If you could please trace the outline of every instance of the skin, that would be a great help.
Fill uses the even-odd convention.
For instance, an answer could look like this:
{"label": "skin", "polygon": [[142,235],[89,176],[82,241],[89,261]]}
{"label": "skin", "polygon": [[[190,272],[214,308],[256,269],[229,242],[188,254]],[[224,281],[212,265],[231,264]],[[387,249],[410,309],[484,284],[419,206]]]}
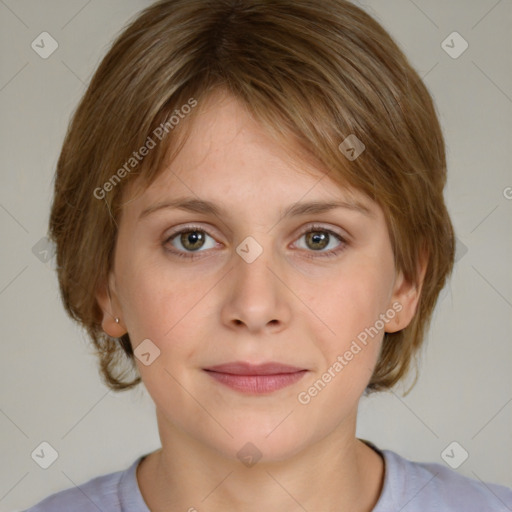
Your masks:
{"label": "skin", "polygon": [[[422,266],[419,290],[395,271],[391,243],[381,208],[355,190],[343,189],[326,175],[327,170],[290,158],[290,152],[269,137],[234,98],[218,91],[198,106],[200,113],[194,120],[191,135],[176,158],[144,193],[126,202],[120,223],[113,267],[107,287],[96,296],[105,313],[102,325],[106,333],[117,338],[128,331],[134,347],[149,338],[161,353],[148,367],[136,360],[144,384],[155,403],[162,448],[148,455],[138,467],[137,478],[143,496],[151,511],[226,510],[262,511],[336,510],[371,511],[380,496],[385,465],[378,454],[355,437],[358,404],[377,362],[383,335],[405,328],[414,316],[426,266]],[[241,393],[216,382],[202,368],[231,361],[280,362],[309,370],[299,382],[277,391],[258,396]],[[353,340],[398,301],[403,309],[306,405],[298,402],[298,394],[308,389],[349,348]],[[278,220],[283,209],[300,201],[346,200],[355,198],[369,207],[371,215],[344,208]],[[141,212],[157,203],[184,196],[212,201],[226,209],[221,215],[164,208],[139,219]],[[251,263],[244,261],[235,250],[248,235],[255,239],[264,252]],[[167,242],[172,233],[189,226],[203,230],[204,242],[183,246],[179,235]],[[254,466],[246,467],[236,453],[250,441],[263,456]],[[346,239],[346,244],[331,234],[328,246],[311,240],[304,234],[314,222],[321,236],[328,228]],[[180,258],[165,250],[172,249],[197,258]],[[344,249],[333,257],[321,257],[326,251]]]}

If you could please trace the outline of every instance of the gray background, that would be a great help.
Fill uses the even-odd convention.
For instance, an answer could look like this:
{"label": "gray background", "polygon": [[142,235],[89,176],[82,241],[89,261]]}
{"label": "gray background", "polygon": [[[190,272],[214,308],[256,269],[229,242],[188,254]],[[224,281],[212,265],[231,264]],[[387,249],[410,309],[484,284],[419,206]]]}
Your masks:
{"label": "gray background", "polygon": [[[66,317],[59,298],[53,258],[45,262],[40,240],[45,237],[53,184],[53,174],[69,118],[111,40],[131,17],[151,2],[143,0],[0,0],[0,48],[1,168],[0,221],[2,240],[0,279],[1,341],[0,381],[0,511],[21,510],[53,492],[81,483],[93,476],[126,468],[137,456],[160,447],[153,406],[144,388],[116,395],[101,384],[87,337]],[[441,455],[450,442],[457,441],[452,460],[459,460],[464,448],[470,455],[456,470],[470,477],[512,486],[512,348],[511,337],[512,279],[509,262],[512,251],[512,176],[511,172],[512,76],[509,59],[512,52],[512,2],[508,0],[435,0],[372,0],[363,5],[391,33],[425,81],[436,102],[447,143],[449,175],[446,197],[458,238],[457,261],[454,273],[438,304],[423,355],[420,380],[408,397],[402,397],[401,388],[361,400],[358,435],[413,460],[445,463]],[[43,440],[50,443],[58,452],[59,458],[45,471],[30,456]],[[49,32],[60,46],[48,59],[42,59],[30,45],[43,31]],[[451,58],[440,44],[456,30],[470,45],[458,58]],[[460,41],[451,44],[457,52]]]}

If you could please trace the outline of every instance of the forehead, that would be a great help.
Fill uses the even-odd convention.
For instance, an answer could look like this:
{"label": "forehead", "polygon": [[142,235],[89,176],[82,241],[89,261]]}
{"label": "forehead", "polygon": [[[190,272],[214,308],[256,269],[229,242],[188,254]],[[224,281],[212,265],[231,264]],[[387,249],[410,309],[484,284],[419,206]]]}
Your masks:
{"label": "forehead", "polygon": [[270,206],[280,203],[290,203],[302,200],[342,200],[363,205],[370,211],[376,209],[376,204],[359,191],[335,180],[331,171],[309,155],[294,140],[279,141],[272,137],[251,115],[245,106],[234,97],[224,92],[215,92],[199,104],[198,111],[192,120],[184,144],[172,160],[167,162],[153,183],[135,198],[136,206],[143,210],[153,205],[170,199],[187,196],[229,204],[243,204],[251,199],[259,199],[261,205]]}

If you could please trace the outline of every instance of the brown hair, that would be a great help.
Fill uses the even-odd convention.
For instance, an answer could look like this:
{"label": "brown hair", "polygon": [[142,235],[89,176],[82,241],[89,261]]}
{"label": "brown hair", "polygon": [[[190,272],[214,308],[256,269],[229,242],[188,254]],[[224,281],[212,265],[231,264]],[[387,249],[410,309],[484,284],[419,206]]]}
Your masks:
{"label": "brown hair", "polygon": [[[94,293],[106,283],[116,241],[117,226],[122,210],[122,191],[138,177],[148,186],[159,175],[181,128],[170,120],[186,105],[198,104],[217,88],[224,88],[244,103],[255,118],[279,138],[300,141],[301,147],[330,170],[331,178],[360,190],[383,208],[393,248],[396,268],[404,273],[404,277],[418,283],[418,260],[423,249],[428,255],[428,264],[416,313],[409,325],[397,333],[385,333],[379,360],[366,392],[388,389],[407,374],[412,359],[422,344],[439,292],[452,270],[454,257],[454,231],[442,196],[447,176],[444,141],[431,96],[423,82],[389,34],[367,13],[346,0],[162,0],[145,9],[118,37],[96,71],[70,123],[57,165],[54,198],[50,220],[50,236],[56,245],[57,269],[62,299],[67,312],[86,329],[98,353],[102,377],[113,390],[127,389],[141,382],[138,375],[127,381],[127,371],[136,371],[128,333],[118,339],[109,337],[101,328],[102,313]],[[347,159],[337,146],[352,133],[367,146],[356,160]],[[134,165],[134,152],[155,138],[166,127],[165,143],[159,143]],[[183,124],[189,123],[198,109],[193,109]]]}

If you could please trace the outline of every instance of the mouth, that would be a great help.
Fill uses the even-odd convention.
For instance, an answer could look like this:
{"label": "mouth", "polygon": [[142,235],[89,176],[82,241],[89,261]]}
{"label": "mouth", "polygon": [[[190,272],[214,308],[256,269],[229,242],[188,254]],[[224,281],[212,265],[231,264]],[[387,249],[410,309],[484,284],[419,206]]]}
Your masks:
{"label": "mouth", "polygon": [[234,362],[205,368],[203,369],[206,373],[218,382],[231,388],[238,391],[251,394],[261,394],[273,392],[298,382],[305,374],[308,370],[306,369],[274,362],[257,365],[243,362]]}

